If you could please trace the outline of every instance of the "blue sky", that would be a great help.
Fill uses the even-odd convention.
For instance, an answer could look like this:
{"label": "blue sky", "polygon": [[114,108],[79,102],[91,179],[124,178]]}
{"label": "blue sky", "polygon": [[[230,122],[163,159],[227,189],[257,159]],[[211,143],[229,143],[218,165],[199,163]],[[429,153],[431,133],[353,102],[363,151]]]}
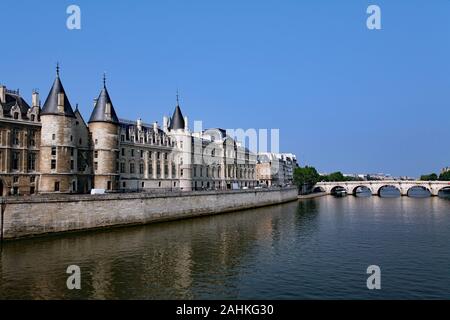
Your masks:
{"label": "blue sky", "polygon": [[[61,62],[61,76],[72,105],[78,103],[85,118],[90,115],[93,100],[101,88],[102,72],[107,71],[109,91],[120,118],[136,119],[141,116],[146,122],[161,121],[163,115],[172,115],[176,90],[180,89],[182,110],[192,120],[203,120],[206,127],[240,128],[281,128],[281,151],[297,153],[301,164],[315,165],[321,172],[384,172],[396,175],[417,175],[439,170],[450,163],[450,150],[447,139],[450,135],[450,0],[371,1],[229,0],[99,1],[1,1],[3,46],[0,55],[0,82],[11,88],[19,88],[29,102],[32,88],[39,88],[44,101],[54,78],[56,61]],[[366,10],[369,4],[378,4],[382,11],[382,30],[372,32],[366,28]],[[82,13],[82,30],[66,29],[66,7],[71,4],[79,5]]]}

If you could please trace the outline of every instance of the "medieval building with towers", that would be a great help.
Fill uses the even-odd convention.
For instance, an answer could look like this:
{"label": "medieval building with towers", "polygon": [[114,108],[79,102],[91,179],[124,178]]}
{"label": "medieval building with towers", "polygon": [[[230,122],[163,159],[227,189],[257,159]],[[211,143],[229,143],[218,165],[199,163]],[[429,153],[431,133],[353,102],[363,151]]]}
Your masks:
{"label": "medieval building with towers", "polygon": [[255,170],[257,157],[240,143],[228,136],[224,129],[211,129],[194,132],[190,131],[187,118],[183,117],[178,101],[172,117],[164,117],[162,129],[157,123],[145,124],[142,120],[130,121],[119,119],[106,86],[105,80],[87,124],[77,107],[73,109],[63,85],[57,68],[56,78],[42,107],[37,90],[33,92],[31,106],[21,97],[19,90],[9,90],[0,84],[0,196],[58,193],[88,193],[93,189],[103,189],[110,192],[133,191],[149,191],[157,189],[184,190],[211,190],[254,187],[257,183]]}

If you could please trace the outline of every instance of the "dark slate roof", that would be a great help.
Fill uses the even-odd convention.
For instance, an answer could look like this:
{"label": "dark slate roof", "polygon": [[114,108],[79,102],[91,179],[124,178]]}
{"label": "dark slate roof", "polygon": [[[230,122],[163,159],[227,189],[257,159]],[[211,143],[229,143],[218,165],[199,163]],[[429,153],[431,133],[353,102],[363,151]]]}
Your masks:
{"label": "dark slate roof", "polygon": [[4,115],[9,116],[10,111],[13,106],[18,105],[19,108],[21,112],[22,116],[26,117],[29,109],[30,109],[30,107],[26,101],[18,94],[18,91],[13,93],[11,91],[7,91],[5,97],[5,103],[1,103],[4,113]]}
{"label": "dark slate roof", "polygon": [[62,115],[58,110],[58,105],[57,107],[58,99],[58,93],[64,93],[64,110],[63,115],[71,117],[75,117],[74,113],[59,77],[59,75],[57,75],[52,87],[46,100],[41,111],[41,115],[51,114]]}
{"label": "dark slate roof", "polygon": [[[95,122],[111,122],[109,123],[119,124],[119,120],[114,109],[111,99],[107,90],[105,85],[98,98],[88,123]],[[111,106],[111,114],[109,115],[106,114],[106,105],[109,103]]]}
{"label": "dark slate roof", "polygon": [[170,122],[170,130],[183,129],[185,128],[185,122],[180,108],[179,105],[177,105],[174,112]]}

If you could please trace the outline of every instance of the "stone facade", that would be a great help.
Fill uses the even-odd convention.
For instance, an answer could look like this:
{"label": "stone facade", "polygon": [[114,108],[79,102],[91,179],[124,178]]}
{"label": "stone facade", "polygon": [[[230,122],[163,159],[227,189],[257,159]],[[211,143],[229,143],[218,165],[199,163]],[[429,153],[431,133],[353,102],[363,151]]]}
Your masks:
{"label": "stone facade", "polygon": [[256,156],[238,142],[227,135],[224,129],[212,129],[195,132],[190,131],[187,118],[183,117],[178,101],[173,117],[164,117],[162,129],[157,123],[145,124],[140,119],[136,121],[120,120],[117,116],[105,84],[94,104],[94,108],[89,121],[85,122],[77,107],[74,112],[61,82],[58,69],[55,81],[42,108],[38,93],[33,91],[31,108],[20,95],[19,91],[7,90],[5,86],[0,86],[0,196],[42,193],[89,193],[91,189],[104,189],[111,192],[126,191],[149,191],[157,189],[181,190],[185,191],[247,188],[256,186]]}
{"label": "stone facade", "polygon": [[274,186],[278,186],[293,185],[293,175],[294,171],[298,166],[297,160],[295,154],[285,153],[259,153],[258,156],[258,160],[256,165],[257,179],[259,184],[265,186],[269,187]]}

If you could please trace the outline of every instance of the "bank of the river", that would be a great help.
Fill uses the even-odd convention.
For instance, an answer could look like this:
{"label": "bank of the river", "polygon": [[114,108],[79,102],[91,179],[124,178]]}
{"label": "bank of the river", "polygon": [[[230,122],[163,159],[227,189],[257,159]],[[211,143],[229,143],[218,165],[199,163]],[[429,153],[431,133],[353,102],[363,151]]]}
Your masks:
{"label": "bank of the river", "polygon": [[172,192],[157,194],[142,193],[130,194],[84,195],[74,195],[19,198],[8,198],[2,200],[2,207],[0,225],[1,236],[6,240],[64,232],[143,224],[172,220],[176,220],[206,215],[217,214],[272,205],[297,200],[297,188],[284,188],[278,189],[244,190],[196,192]]}

